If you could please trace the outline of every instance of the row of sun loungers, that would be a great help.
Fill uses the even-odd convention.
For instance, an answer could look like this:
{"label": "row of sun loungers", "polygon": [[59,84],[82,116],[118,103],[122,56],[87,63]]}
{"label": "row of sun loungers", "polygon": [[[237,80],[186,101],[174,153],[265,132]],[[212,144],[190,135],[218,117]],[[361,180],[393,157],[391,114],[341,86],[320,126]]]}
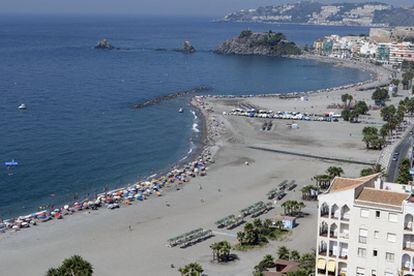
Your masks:
{"label": "row of sun loungers", "polygon": [[206,230],[202,228],[199,228],[179,236],[172,238],[168,240],[168,246],[171,247],[179,246],[182,248],[188,247],[189,246],[207,239],[213,236],[213,234],[212,230]]}
{"label": "row of sun loungers", "polygon": [[267,193],[267,196],[269,200],[276,198],[277,200],[281,200],[286,194],[285,190],[291,191],[297,187],[295,180],[292,180],[289,184],[287,180],[285,180],[279,184],[279,186],[271,190]]}
{"label": "row of sun loungers", "polygon": [[263,201],[260,201],[240,211],[243,217],[246,217],[250,215],[253,217],[256,217],[266,212],[272,208],[272,203],[269,203],[271,202],[265,204]]}
{"label": "row of sun loungers", "polygon": [[239,216],[231,215],[219,220],[215,223],[219,229],[220,228],[232,229],[244,223],[244,221],[243,217]]}

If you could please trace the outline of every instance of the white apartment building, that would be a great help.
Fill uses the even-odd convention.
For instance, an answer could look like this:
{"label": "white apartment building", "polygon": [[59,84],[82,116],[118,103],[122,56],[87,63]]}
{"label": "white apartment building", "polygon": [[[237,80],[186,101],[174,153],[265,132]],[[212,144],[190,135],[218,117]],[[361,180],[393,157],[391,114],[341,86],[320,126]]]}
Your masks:
{"label": "white apartment building", "polygon": [[414,275],[414,234],[413,227],[414,199],[411,195],[411,186],[383,182],[379,173],[370,176],[353,179],[336,177],[332,182],[330,188],[324,193],[319,195],[318,235],[317,240],[316,275],[385,276]]}

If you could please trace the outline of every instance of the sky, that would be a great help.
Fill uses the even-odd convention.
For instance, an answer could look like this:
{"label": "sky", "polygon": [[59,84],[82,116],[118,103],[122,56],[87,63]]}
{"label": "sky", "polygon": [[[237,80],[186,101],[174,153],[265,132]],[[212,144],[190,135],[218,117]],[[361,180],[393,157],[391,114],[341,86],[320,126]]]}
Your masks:
{"label": "sky", "polygon": [[[106,15],[111,14],[164,15],[191,15],[198,16],[202,15],[209,16],[220,16],[226,13],[245,8],[252,8],[265,5],[279,4],[289,2],[297,2],[293,0],[199,0],[0,0],[0,13],[23,14],[102,14]],[[380,0],[378,1],[385,2],[395,5],[414,5],[414,0]],[[338,0],[333,2],[362,2],[357,0]],[[330,2],[325,0],[319,2]]]}

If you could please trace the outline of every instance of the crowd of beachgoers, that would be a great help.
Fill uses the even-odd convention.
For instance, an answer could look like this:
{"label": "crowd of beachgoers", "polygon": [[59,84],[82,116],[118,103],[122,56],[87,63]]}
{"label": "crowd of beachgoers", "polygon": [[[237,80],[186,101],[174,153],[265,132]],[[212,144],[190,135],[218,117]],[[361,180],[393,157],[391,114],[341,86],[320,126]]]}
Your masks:
{"label": "crowd of beachgoers", "polygon": [[165,192],[172,189],[179,190],[181,186],[190,181],[192,178],[206,176],[209,164],[214,162],[210,149],[206,147],[201,152],[195,159],[181,166],[177,165],[170,171],[164,175],[147,180],[138,182],[132,185],[103,193],[98,195],[94,198],[75,202],[71,204],[67,204],[61,207],[50,210],[42,210],[31,214],[3,220],[0,219],[0,233],[4,233],[8,231],[16,231],[53,220],[63,219],[65,216],[72,215],[78,212],[86,211],[90,212],[100,208],[115,209],[125,206],[131,205],[135,202],[141,202],[146,200],[153,196],[161,196]]}

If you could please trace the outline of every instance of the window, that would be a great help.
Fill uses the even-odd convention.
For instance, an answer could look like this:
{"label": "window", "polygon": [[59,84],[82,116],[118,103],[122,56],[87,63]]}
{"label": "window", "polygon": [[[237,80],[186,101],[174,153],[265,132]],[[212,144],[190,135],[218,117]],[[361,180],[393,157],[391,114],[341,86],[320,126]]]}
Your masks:
{"label": "window", "polygon": [[388,218],[390,222],[397,222],[398,220],[397,214],[393,213],[389,213],[389,214]]}
{"label": "window", "polygon": [[371,276],[377,276],[377,274],[376,270],[372,270],[371,272]]}
{"label": "window", "polygon": [[366,249],[364,248],[358,248],[358,252],[357,252],[359,257],[364,257],[365,259],[366,255]]}
{"label": "window", "polygon": [[367,243],[368,230],[364,228],[360,228],[359,231],[359,242],[365,244]]}
{"label": "window", "polygon": [[369,216],[369,210],[367,209],[361,209],[360,213],[360,217],[364,218],[368,218]]}
{"label": "window", "polygon": [[376,218],[380,218],[380,211],[376,211]]}
{"label": "window", "polygon": [[387,241],[394,243],[396,242],[396,234],[392,233],[387,233]]}
{"label": "window", "polygon": [[394,262],[395,255],[393,254],[395,253],[386,252],[386,261],[390,262]]}
{"label": "window", "polygon": [[373,255],[375,258],[378,254],[377,250],[373,250]]}
{"label": "window", "polygon": [[379,239],[379,232],[380,231],[376,230],[374,232],[374,237],[375,239]]}

